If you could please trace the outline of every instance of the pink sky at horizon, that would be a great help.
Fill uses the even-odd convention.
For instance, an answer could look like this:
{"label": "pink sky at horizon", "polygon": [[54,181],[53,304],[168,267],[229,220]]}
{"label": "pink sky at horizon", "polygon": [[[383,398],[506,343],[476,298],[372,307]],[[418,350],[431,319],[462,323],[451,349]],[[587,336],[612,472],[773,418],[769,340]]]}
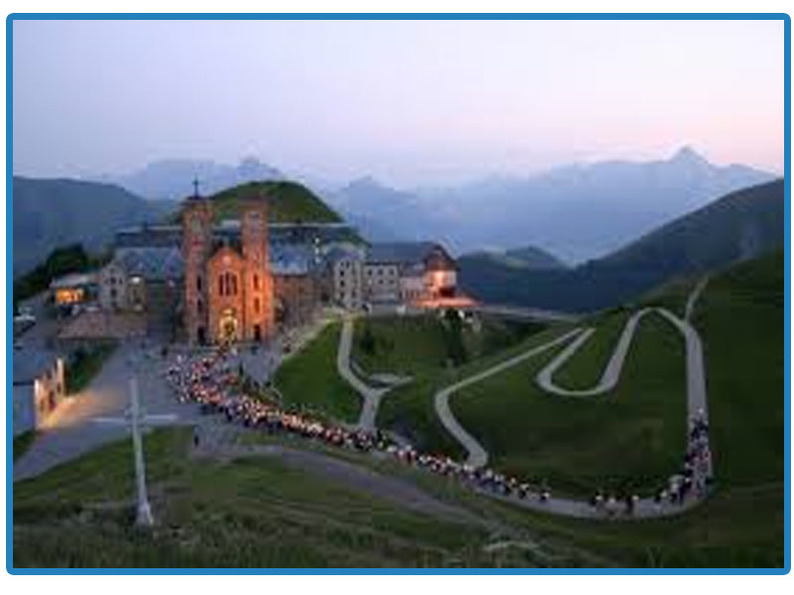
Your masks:
{"label": "pink sky at horizon", "polygon": [[251,154],[279,168],[339,180],[368,175],[401,185],[449,182],[491,175],[526,175],[566,163],[612,159],[665,160],[683,146],[690,146],[716,164],[741,163],[781,173],[784,167],[783,21],[174,21],[26,21],[14,23],[14,172],[30,175],[75,175],[86,172],[125,172],[162,158],[202,158],[234,163]]}

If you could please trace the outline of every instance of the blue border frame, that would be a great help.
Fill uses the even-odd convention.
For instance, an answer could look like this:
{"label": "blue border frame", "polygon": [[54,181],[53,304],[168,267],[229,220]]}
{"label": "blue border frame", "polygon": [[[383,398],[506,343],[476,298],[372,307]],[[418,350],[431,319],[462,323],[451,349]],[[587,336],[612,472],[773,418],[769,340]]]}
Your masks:
{"label": "blue border frame", "polygon": [[[13,566],[13,399],[6,398],[6,570],[13,575],[162,575],[166,574],[227,575],[277,574],[282,575],[391,575],[396,574],[419,575],[618,575],[785,575],[791,571],[791,449],[790,418],[791,414],[790,323],[790,237],[791,197],[790,174],[791,146],[791,17],[784,13],[487,13],[178,13],[15,13],[6,18],[6,198],[6,315],[7,325],[13,316],[13,283],[9,283],[9,271],[13,271],[13,200],[12,193],[13,169],[13,22],[28,20],[358,20],[726,20],[782,20],[784,24],[784,188],[785,294],[784,326],[785,388],[784,411],[786,421],[784,442],[785,506],[784,568],[754,569],[735,568],[667,569],[626,568],[622,569],[574,568],[566,569],[297,569],[292,568],[234,569],[201,569],[183,568],[161,569],[136,568],[100,569],[18,569]],[[13,333],[6,331],[7,398],[12,392]]]}

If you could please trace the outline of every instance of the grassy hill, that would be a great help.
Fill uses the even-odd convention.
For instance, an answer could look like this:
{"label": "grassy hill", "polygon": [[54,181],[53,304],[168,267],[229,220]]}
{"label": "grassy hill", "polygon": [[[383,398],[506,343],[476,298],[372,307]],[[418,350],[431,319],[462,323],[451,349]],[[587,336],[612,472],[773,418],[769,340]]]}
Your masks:
{"label": "grassy hill", "polygon": [[490,263],[507,268],[530,270],[558,270],[567,268],[567,265],[551,254],[539,248],[531,246],[503,251],[485,251],[468,253],[461,256],[460,260],[470,265],[479,261],[483,267]]}
{"label": "grassy hill", "polygon": [[504,556],[483,553],[479,546],[487,542],[488,534],[482,526],[402,507],[391,498],[381,497],[326,476],[293,466],[273,457],[236,458],[230,461],[198,459],[190,455],[190,429],[156,431],[145,439],[150,495],[157,524],[152,531],[136,530],[132,522],[133,475],[131,471],[131,449],[128,440],[106,447],[74,462],[62,465],[41,477],[15,484],[13,559],[15,567],[326,567],[491,566],[503,562]]}
{"label": "grassy hill", "polygon": [[542,325],[530,323],[507,322],[493,318],[483,318],[476,329],[466,324],[452,324],[445,322],[436,313],[417,316],[387,316],[359,319],[356,324],[352,355],[353,360],[364,370],[370,373],[386,372],[407,375],[434,373],[490,354],[521,341],[525,337],[542,329]]}
{"label": "grassy hill", "polygon": [[[686,419],[684,343],[677,331],[661,318],[648,316],[641,323],[618,385],[614,391],[594,398],[562,398],[547,394],[534,383],[535,374],[558,353],[558,349],[461,391],[450,399],[452,409],[464,427],[471,431],[491,454],[491,464],[504,471],[537,480],[546,478],[555,491],[589,498],[598,488],[618,492],[629,490],[651,495],[664,484],[666,478],[678,471],[685,447]],[[623,317],[612,317],[600,327],[589,350],[572,358],[554,379],[567,388],[590,387],[597,381],[614,346],[614,337],[622,327]]]}
{"label": "grassy hill", "polygon": [[[269,218],[271,222],[312,222],[329,223],[342,222],[341,217],[306,187],[298,183],[289,181],[262,181],[242,184],[219,192],[211,196],[216,221],[239,218],[241,199],[255,197],[263,193],[269,197]],[[173,219],[178,222],[181,213],[177,213]]]}
{"label": "grassy hill", "polygon": [[[631,527],[608,527],[589,536],[601,551],[632,551],[638,556],[647,555],[647,564],[732,566],[781,565],[783,560],[784,430],[784,260],[780,251],[726,270],[709,281],[692,318],[703,339],[716,479],[714,495],[704,505],[677,519],[647,522]],[[680,465],[685,425],[683,342],[678,333],[660,318],[646,318],[641,324],[620,382],[610,399],[562,399],[540,393],[533,381],[537,371],[554,356],[550,353],[453,395],[450,405],[464,426],[491,451],[496,468],[525,474],[534,479],[547,478],[555,490],[586,494],[597,487],[650,490]],[[427,445],[456,455],[440,424],[429,422],[433,391],[451,380],[439,377],[425,382],[422,391],[384,402],[381,418],[385,424],[397,419],[413,424]],[[600,317],[594,344],[558,372],[557,380],[567,386],[584,386],[598,377],[606,353],[626,314],[618,312]],[[549,521],[545,526],[567,526],[584,538],[583,525],[561,520]],[[554,330],[528,340],[527,346],[547,340]],[[461,371],[468,375],[485,366],[476,363]],[[674,302],[681,288],[674,287]],[[515,348],[498,358],[505,359]]]}
{"label": "grassy hill", "polygon": [[361,401],[359,395],[338,374],[336,367],[336,357],[340,332],[340,323],[333,323],[324,328],[318,337],[280,366],[275,375],[274,383],[284,398],[284,405],[295,407],[306,407],[318,410],[326,416],[347,422],[356,422],[360,413]]}
{"label": "grassy hill", "polygon": [[[778,253],[733,267],[710,280],[693,315],[704,343],[716,478],[714,494],[702,505],[676,518],[620,523],[578,520],[532,512],[467,491],[454,482],[389,461],[337,449],[334,456],[383,476],[410,483],[446,504],[467,511],[464,522],[413,508],[394,499],[403,488],[371,493],[377,476],[367,475],[367,489],[321,471],[298,468],[275,457],[240,457],[226,460],[198,459],[190,454],[190,430],[156,430],[146,440],[150,493],[158,525],[149,533],[133,529],[131,515],[133,484],[128,440],[13,486],[14,508],[13,556],[15,566],[171,566],[291,567],[296,566],[608,566],[745,568],[784,565],[784,308],[784,256]],[[607,469],[643,480],[679,461],[684,418],[681,338],[659,318],[647,318],[641,326],[616,398],[611,401],[573,402],[532,394],[532,370],[524,365],[453,397],[450,404],[472,431],[499,452],[498,466],[518,463],[536,473],[558,473],[548,478],[556,490],[596,480],[596,474]],[[508,348],[455,368],[420,371],[416,382],[385,398],[380,420],[419,420],[418,430],[443,451],[445,431],[424,419],[435,386],[475,372],[562,331],[553,327]],[[565,373],[577,383],[593,376],[585,362],[574,359]],[[617,312],[599,318],[607,343],[622,314]],[[527,548],[483,549],[507,538],[531,545]],[[406,330],[395,344],[412,343],[423,333]],[[292,448],[317,449],[310,442],[284,439]]]}
{"label": "grassy hill", "polygon": [[767,253],[781,246],[783,241],[784,185],[782,179],[731,193],[700,209],[673,221],[606,257],[586,263],[569,270],[528,270],[481,258],[463,257],[459,260],[461,285],[470,293],[483,301],[495,303],[512,303],[557,310],[588,311],[614,306],[637,298],[650,289],[676,277],[693,275]]}
{"label": "grassy hill", "polygon": [[168,201],[153,202],[145,200],[115,185],[111,184],[65,179],[36,179],[18,176],[13,177],[13,265],[15,278],[28,271],[41,262],[56,248],[78,243],[91,252],[99,251],[110,242],[116,229],[126,226],[158,222],[176,206]]}

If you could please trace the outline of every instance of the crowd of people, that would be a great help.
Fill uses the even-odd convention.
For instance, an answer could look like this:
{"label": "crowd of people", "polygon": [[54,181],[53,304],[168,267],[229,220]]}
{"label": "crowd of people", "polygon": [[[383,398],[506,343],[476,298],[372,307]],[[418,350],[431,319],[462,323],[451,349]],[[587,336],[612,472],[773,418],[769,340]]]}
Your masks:
{"label": "crowd of people", "polygon": [[[687,449],[680,472],[669,477],[665,486],[656,491],[653,500],[657,513],[665,504],[682,506],[688,499],[699,499],[705,497],[712,481],[712,467],[708,435],[708,426],[705,413],[701,408],[689,421]],[[607,515],[615,515],[622,509],[628,514],[633,514],[640,499],[636,493],[621,495],[606,495],[600,490],[590,499],[591,506]]]}
{"label": "crowd of people", "polygon": [[[224,415],[227,421],[262,430],[272,434],[283,433],[321,442],[331,446],[365,452],[376,451],[405,464],[427,470],[436,474],[456,479],[468,487],[523,500],[532,499],[542,503],[551,500],[551,490],[545,480],[532,484],[485,467],[475,468],[442,455],[420,453],[411,446],[399,444],[379,430],[371,431],[345,427],[288,410],[277,403],[248,395],[240,381],[240,371],[232,365],[228,350],[218,350],[209,355],[189,357],[179,355],[165,375],[179,402],[197,402],[203,413]],[[690,423],[689,442],[682,474],[671,478],[667,487],[657,492],[655,500],[660,507],[665,500],[681,505],[690,494],[704,495],[711,475],[711,467],[705,416],[701,413]],[[633,514],[640,499],[637,494],[615,496],[598,491],[589,502],[595,510],[608,516]]]}

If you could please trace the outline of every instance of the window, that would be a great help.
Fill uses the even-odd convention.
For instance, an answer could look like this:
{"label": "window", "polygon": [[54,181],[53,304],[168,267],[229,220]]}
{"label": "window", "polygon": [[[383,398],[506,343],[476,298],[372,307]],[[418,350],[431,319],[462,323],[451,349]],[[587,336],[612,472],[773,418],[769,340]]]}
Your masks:
{"label": "window", "polygon": [[253,288],[256,290],[260,289],[259,288],[259,278],[258,274],[254,274],[253,279]]}
{"label": "window", "polygon": [[220,275],[218,279],[218,291],[221,296],[237,295],[238,291],[237,276],[232,273],[227,272]]}
{"label": "window", "polygon": [[196,285],[197,291],[201,292],[202,290],[202,280],[201,276],[197,276],[196,281]]}
{"label": "window", "polygon": [[254,313],[258,314],[260,311],[260,302],[259,298],[255,298],[253,302],[253,305]]}
{"label": "window", "polygon": [[203,309],[203,305],[201,300],[199,298],[196,303],[197,312],[200,313],[202,313]]}

